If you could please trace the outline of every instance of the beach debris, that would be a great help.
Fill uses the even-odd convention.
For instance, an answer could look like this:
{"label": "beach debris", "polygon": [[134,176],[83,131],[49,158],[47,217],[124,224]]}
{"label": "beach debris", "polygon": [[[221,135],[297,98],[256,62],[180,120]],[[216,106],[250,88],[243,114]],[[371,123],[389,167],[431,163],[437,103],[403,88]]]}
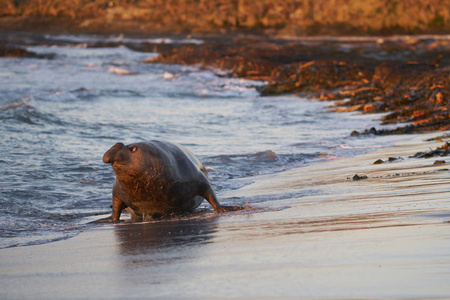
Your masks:
{"label": "beach debris", "polygon": [[376,128],[372,127],[373,128],[367,129],[363,132],[361,133],[357,131],[356,130],[352,131],[351,136],[355,136],[355,137],[363,135],[373,134],[374,135],[378,135],[378,130]]}
{"label": "beach debris", "polygon": [[401,157],[390,157],[386,160],[388,161],[384,161],[380,159],[379,159],[372,164],[377,164],[388,163],[397,161],[402,160],[404,159]]}
{"label": "beach debris", "polygon": [[372,164],[382,164],[385,162],[383,160],[379,159],[377,160]]}
{"label": "beach debris", "polygon": [[[408,156],[411,158],[424,158],[439,157],[446,156],[450,155],[450,143],[446,142],[443,146],[439,147],[438,146],[435,150],[431,150],[427,152],[418,152],[412,156]],[[376,160],[373,164],[380,164],[398,161],[400,160],[404,160],[404,158],[400,157],[389,157],[388,160],[384,161],[381,159]],[[446,164],[445,160],[435,160],[434,165],[442,164]],[[426,141],[428,141],[439,140],[441,137],[430,139]]]}
{"label": "beach debris", "polygon": [[388,162],[392,162],[402,160],[404,159],[401,157],[389,157],[388,160]]}
{"label": "beach debris", "polygon": [[448,142],[446,142],[443,146],[436,148],[439,150],[445,150],[449,151],[450,149],[450,143]]}
{"label": "beach debris", "polygon": [[361,175],[361,176],[357,174],[355,174],[352,178],[352,180],[356,181],[361,180],[368,179],[368,176],[364,175]]}
{"label": "beach debris", "polygon": [[439,147],[438,146],[435,150],[431,150],[427,152],[418,152],[412,156],[410,157],[419,158],[424,158],[448,156],[450,153],[450,143],[448,142],[446,142],[443,146]]}
{"label": "beach debris", "polygon": [[[397,173],[384,175],[376,176],[372,176],[369,178],[374,179],[390,178],[405,177],[419,175],[432,174],[440,172],[446,172],[450,171],[447,167],[442,169],[432,170],[420,172],[419,172]],[[368,179],[369,177],[365,175],[360,176],[357,174],[353,177],[347,177],[347,180],[356,180]],[[436,164],[439,165],[440,163]]]}
{"label": "beach debris", "polygon": [[446,135],[439,136],[432,138],[427,139],[424,141],[430,141],[443,142],[443,139],[447,139],[450,138],[450,134],[444,134]]}

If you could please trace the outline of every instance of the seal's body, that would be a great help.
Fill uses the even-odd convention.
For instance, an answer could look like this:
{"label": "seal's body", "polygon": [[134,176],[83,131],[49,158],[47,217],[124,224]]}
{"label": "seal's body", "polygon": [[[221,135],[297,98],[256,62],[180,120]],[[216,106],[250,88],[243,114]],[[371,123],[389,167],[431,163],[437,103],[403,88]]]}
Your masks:
{"label": "seal's body", "polygon": [[134,143],[126,146],[122,143],[117,143],[104,154],[103,159],[104,163],[110,163],[116,175],[116,179],[113,188],[113,209],[111,217],[99,221],[105,221],[118,222],[123,209],[130,208],[138,216],[145,220],[157,216],[180,212],[192,212],[205,198],[216,211],[220,211],[221,207],[210,184],[206,170],[196,156],[182,146],[172,143],[154,140],[144,143]]}

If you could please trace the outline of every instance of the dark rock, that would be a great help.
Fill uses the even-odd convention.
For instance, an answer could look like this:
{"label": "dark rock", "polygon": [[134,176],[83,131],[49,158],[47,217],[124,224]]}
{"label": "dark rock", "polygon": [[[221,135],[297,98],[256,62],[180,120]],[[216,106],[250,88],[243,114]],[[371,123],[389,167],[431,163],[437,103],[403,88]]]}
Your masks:
{"label": "dark rock", "polygon": [[355,181],[367,179],[369,178],[365,175],[360,176],[357,174],[356,174],[351,178]]}
{"label": "dark rock", "polygon": [[356,136],[357,137],[361,135],[358,131],[355,130],[351,132],[351,136]]}
{"label": "dark rock", "polygon": [[54,54],[44,54],[46,55],[38,54],[37,53],[15,46],[11,46],[5,43],[0,43],[0,57],[18,57],[35,58],[39,58],[50,59],[54,57]]}
{"label": "dark rock", "polygon": [[399,157],[389,157],[388,160],[388,162],[392,162],[400,160],[403,160],[403,158]]}

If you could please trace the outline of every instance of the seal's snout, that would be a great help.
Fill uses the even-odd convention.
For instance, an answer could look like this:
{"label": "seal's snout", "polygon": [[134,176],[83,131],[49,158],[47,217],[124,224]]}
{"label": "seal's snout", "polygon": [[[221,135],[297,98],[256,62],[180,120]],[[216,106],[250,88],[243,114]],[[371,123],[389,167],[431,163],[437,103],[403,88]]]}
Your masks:
{"label": "seal's snout", "polygon": [[126,146],[122,143],[117,143],[112,147],[104,154],[103,158],[103,162],[106,163],[114,163],[115,158],[117,153],[118,152],[124,148]]}

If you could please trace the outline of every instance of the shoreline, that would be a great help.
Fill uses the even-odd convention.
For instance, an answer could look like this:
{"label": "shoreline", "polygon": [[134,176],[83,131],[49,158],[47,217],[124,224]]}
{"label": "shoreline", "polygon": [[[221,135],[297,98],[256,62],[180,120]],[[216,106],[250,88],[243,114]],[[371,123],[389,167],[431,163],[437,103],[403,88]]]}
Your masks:
{"label": "shoreline", "polygon": [[[417,152],[442,146],[443,141],[423,141],[443,133],[415,134],[391,147],[381,148],[355,157],[334,159],[271,175],[253,177],[255,183],[217,196],[226,199],[252,199],[254,210],[231,213],[219,216],[209,213],[194,218],[164,222],[110,225],[89,228],[72,238],[47,244],[1,249],[0,278],[3,299],[61,299],[143,298],[151,294],[154,299],[183,298],[335,298],[449,298],[448,273],[450,269],[450,221],[448,181],[450,177],[449,164],[433,165],[438,158],[409,158]],[[393,155],[404,159],[377,165],[372,163],[378,159],[386,160]],[[355,174],[366,175],[368,179],[355,181],[350,179]],[[280,198],[269,207],[263,200]]]}

